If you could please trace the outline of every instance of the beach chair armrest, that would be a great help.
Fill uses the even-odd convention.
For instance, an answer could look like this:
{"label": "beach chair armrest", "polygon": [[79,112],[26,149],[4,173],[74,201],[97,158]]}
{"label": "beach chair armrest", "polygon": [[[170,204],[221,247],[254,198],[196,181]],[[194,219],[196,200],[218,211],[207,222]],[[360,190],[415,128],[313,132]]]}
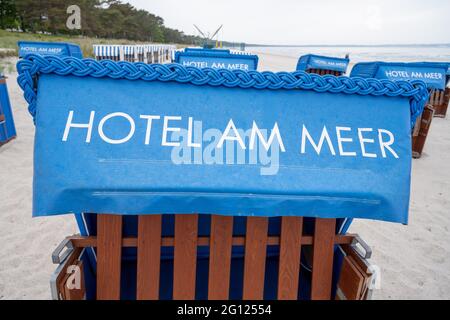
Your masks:
{"label": "beach chair armrest", "polygon": [[53,264],[60,264],[65,261],[66,258],[73,252],[74,248],[71,239],[67,238],[65,238],[55,249],[52,254],[52,260]]}
{"label": "beach chair armrest", "polygon": [[[372,254],[372,251],[369,245],[357,234],[355,234],[351,244],[351,246],[356,253],[362,258],[365,259],[370,259]],[[364,251],[363,253],[361,249],[361,247]]]}

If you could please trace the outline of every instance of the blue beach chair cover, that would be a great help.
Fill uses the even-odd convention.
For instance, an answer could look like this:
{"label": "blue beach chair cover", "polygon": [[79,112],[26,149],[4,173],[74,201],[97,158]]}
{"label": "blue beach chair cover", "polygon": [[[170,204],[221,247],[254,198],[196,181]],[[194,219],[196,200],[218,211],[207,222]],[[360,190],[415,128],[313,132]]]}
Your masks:
{"label": "blue beach chair cover", "polygon": [[182,51],[175,52],[175,63],[179,63],[185,66],[204,68],[235,70],[253,71],[257,69],[258,61],[258,56],[256,55],[232,53],[227,49],[211,49],[191,48],[187,48]]}
{"label": "blue beach chair cover", "polygon": [[60,42],[46,42],[24,41],[18,41],[19,53],[19,58],[23,58],[28,54],[53,55],[60,56],[72,56],[78,58],[83,58],[82,52],[79,46],[76,44]]}
{"label": "blue beach chair cover", "polygon": [[447,84],[449,77],[447,76],[449,65],[445,63],[429,62],[414,62],[410,63],[392,62],[367,62],[355,64],[351,72],[351,77],[373,78],[380,79],[384,79],[394,81],[402,80],[403,81],[410,81],[419,80],[424,81],[429,89],[433,89],[444,90]]}
{"label": "blue beach chair cover", "polygon": [[316,69],[327,70],[338,71],[344,74],[346,71],[350,60],[347,58],[343,58],[324,56],[311,54],[307,54],[300,57],[297,64],[296,70],[302,71],[306,71],[310,69]]}
{"label": "blue beach chair cover", "polygon": [[0,115],[4,115],[4,120],[0,122],[0,144],[16,136],[16,131],[13,116],[12,110],[9,97],[5,76],[0,72],[0,80],[5,80],[5,83],[0,82]]}
{"label": "blue beach chair cover", "polygon": [[[173,213],[199,213],[199,235],[209,235],[210,213],[234,216],[234,234],[244,234],[246,216],[269,216],[269,235],[279,235],[281,216],[298,215],[306,218],[304,233],[312,233],[312,219],[317,217],[342,219],[355,217],[407,223],[410,181],[411,151],[411,124],[422,110],[429,96],[423,81],[397,82],[314,75],[301,72],[260,73],[256,71],[201,69],[174,64],[166,65],[104,61],[63,57],[29,55],[18,63],[18,82],[23,90],[36,126],[33,216],[75,213],[82,235],[96,235],[96,215],[88,212],[124,214],[123,236],[136,235],[137,214],[163,214],[163,236],[173,235]],[[163,148],[158,141],[183,141],[182,150],[190,131],[181,130],[163,138],[161,122],[154,122],[150,140],[135,139],[127,145],[124,141],[116,143],[121,137],[130,135],[130,121],[118,121],[106,127],[105,122],[112,112],[122,112],[120,117],[154,114],[192,116],[194,137],[191,143],[199,143],[195,138],[199,126],[223,129],[232,117],[238,128],[252,127],[252,120],[261,127],[275,131],[274,121],[280,127],[280,140],[273,139],[271,152],[282,149],[276,172],[266,172],[262,162],[240,165],[211,165],[203,162],[189,163],[178,162],[180,154],[177,147]],[[308,144],[308,150],[300,151],[302,129],[299,122],[307,126],[312,140],[324,134],[323,126],[332,127],[378,128],[379,148],[367,135],[360,143],[366,142],[366,158],[360,151],[354,156],[345,155],[342,145],[332,153],[334,133],[319,151]],[[126,247],[123,251],[122,298],[135,298],[136,249]],[[161,298],[171,298],[173,248],[164,248],[162,252],[161,281]],[[278,247],[268,247],[265,298],[275,298]],[[233,251],[232,298],[240,298],[242,281],[243,248],[235,247]],[[197,298],[206,298],[208,247],[198,249]],[[88,298],[95,296],[95,250],[87,250],[85,257]],[[300,298],[308,298],[309,272],[303,272]],[[150,127],[139,124],[132,131],[143,139]],[[383,150],[382,132],[391,134],[391,149]],[[340,143],[358,139],[346,129],[347,135]],[[347,145],[347,152],[355,151],[359,144]],[[98,128],[102,128],[89,137],[89,126]],[[38,94],[33,80],[38,76]],[[340,265],[336,255],[336,275]],[[238,146],[238,142],[232,141],[233,151]],[[238,155],[236,151],[231,160],[236,161]],[[343,227],[341,222],[336,231]]]}

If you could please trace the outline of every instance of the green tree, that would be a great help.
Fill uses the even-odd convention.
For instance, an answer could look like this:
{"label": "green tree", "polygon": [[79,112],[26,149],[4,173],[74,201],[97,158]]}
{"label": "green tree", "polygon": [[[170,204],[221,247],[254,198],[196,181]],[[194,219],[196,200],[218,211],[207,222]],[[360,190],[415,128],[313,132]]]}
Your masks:
{"label": "green tree", "polygon": [[[128,3],[124,3],[118,0],[1,0],[0,13],[1,28],[7,28],[13,21],[20,22],[21,30],[32,32],[48,32],[54,34],[80,34],[93,37],[124,39],[143,41],[182,43],[190,44],[200,41],[198,37],[184,35],[181,31],[165,27],[162,18],[144,10],[139,10]],[[68,15],[66,10],[69,5],[79,5],[81,12],[81,30],[70,30],[65,26]]]}
{"label": "green tree", "polygon": [[14,0],[1,0],[0,3],[0,28],[4,29],[9,28],[16,28],[18,25],[15,2]]}

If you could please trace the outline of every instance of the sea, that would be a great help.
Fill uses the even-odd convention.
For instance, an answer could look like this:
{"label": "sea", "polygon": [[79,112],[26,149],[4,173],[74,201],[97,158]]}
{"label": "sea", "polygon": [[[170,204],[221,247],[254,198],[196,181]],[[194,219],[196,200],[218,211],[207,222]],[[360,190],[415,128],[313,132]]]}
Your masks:
{"label": "sea", "polygon": [[349,46],[290,46],[247,46],[245,50],[250,52],[255,51],[297,58],[305,54],[314,54],[338,57],[345,57],[346,53],[350,55],[351,63],[376,61],[395,62],[432,61],[433,62],[450,62],[450,44],[441,44],[437,45],[391,45],[369,46],[347,45]]}

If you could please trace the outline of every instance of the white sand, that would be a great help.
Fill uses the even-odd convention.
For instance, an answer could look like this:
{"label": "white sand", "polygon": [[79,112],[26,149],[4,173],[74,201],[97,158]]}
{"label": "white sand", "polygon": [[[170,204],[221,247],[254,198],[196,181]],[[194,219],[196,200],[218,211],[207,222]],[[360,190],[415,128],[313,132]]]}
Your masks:
{"label": "white sand", "polygon": [[66,236],[77,232],[76,225],[71,216],[62,216],[47,218],[31,218],[32,196],[33,148],[34,126],[21,90],[16,81],[17,74],[7,74],[7,84],[14,116],[17,133],[16,139],[0,147],[0,199],[0,299],[50,299],[50,288],[49,283],[50,275],[55,268],[51,261],[51,252],[60,242]]}
{"label": "white sand", "polygon": [[[450,119],[434,118],[424,153],[421,159],[413,160],[413,173],[410,218],[410,224],[406,226],[375,221],[355,221],[350,231],[360,234],[371,246],[374,252],[371,262],[381,267],[381,288],[374,292],[374,299],[450,299]],[[51,252],[64,237],[77,232],[76,226],[71,216],[40,218],[31,219],[32,160],[34,127],[14,73],[9,75],[7,81],[18,134],[18,138],[0,148],[0,286],[0,299],[50,299],[49,278],[55,267],[51,262]],[[273,55],[260,54],[260,70],[295,70],[297,59]]]}

